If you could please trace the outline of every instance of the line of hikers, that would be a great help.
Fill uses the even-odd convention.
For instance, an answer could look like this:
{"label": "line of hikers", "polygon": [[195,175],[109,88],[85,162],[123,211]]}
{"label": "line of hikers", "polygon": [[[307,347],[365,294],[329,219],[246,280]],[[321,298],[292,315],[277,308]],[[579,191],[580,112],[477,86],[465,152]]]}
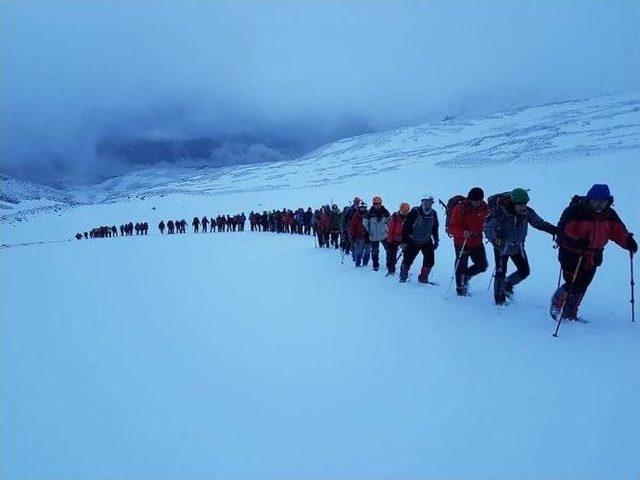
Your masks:
{"label": "line of hikers", "polygon": [[[234,215],[219,215],[210,219],[205,216],[201,219],[198,217],[194,217],[191,223],[193,229],[193,233],[199,233],[216,232],[231,231],[244,231],[246,220],[244,212],[240,214]],[[163,219],[158,223],[158,228],[163,235],[166,229],[167,234],[186,233],[187,222],[184,220],[169,220],[165,223]]]}
{"label": "line of hikers", "polygon": [[314,213],[309,206],[306,211],[302,207],[294,211],[286,208],[281,211],[277,210],[272,210],[271,212],[263,211],[262,213],[250,211],[249,217],[250,227],[251,231],[261,231],[281,233],[287,233],[303,235],[311,235],[315,220]]}
{"label": "line of hikers", "polygon": [[[445,233],[454,240],[454,276],[457,295],[469,296],[469,284],[472,278],[488,269],[484,238],[492,245],[494,265],[493,283],[495,304],[504,305],[514,295],[514,287],[530,275],[530,267],[525,245],[529,226],[551,235],[559,250],[558,258],[564,283],[559,284],[551,299],[550,314],[556,320],[579,320],[578,309],[598,267],[602,264],[604,246],[611,240],[634,255],[638,250],[637,243],[613,208],[613,198],[607,185],[597,184],[591,187],[585,196],[574,196],[556,226],[542,219],[529,204],[529,194],[523,187],[492,195],[485,201],[483,188],[473,187],[466,196],[456,194],[446,202],[440,201],[445,210]],[[391,214],[384,205],[380,196],[374,196],[370,208],[358,197],[340,211],[337,205],[325,205],[318,209],[275,210],[261,213],[251,211],[248,217],[252,231],[315,235],[318,247],[341,249],[344,257],[350,255],[356,267],[367,266],[371,259],[374,272],[380,269],[380,246],[385,250],[387,275],[395,275],[397,264],[401,258],[399,280],[402,284],[408,280],[410,269],[418,254],[422,253],[422,265],[417,282],[428,284],[440,238],[440,223],[432,195],[423,195],[418,206],[401,203],[397,211]],[[194,217],[192,224],[194,233],[212,231],[243,231],[246,220],[244,212],[237,215],[220,215],[212,219]],[[186,233],[187,222],[183,220],[160,221],[158,227],[162,234]],[[148,223],[120,225],[121,236],[148,234]],[[113,226],[94,228],[83,237],[99,238],[117,236],[119,231]],[[507,275],[509,260],[516,270]],[[84,235],[77,233],[76,238],[81,239]]]}
{"label": "line of hikers", "polygon": [[[484,191],[479,187],[472,188],[466,196],[456,194],[446,202],[440,201],[445,210],[445,232],[454,240],[454,273],[457,295],[468,296],[470,279],[488,269],[484,238],[492,245],[494,264],[494,300],[497,305],[503,305],[514,295],[514,287],[530,275],[530,267],[525,245],[529,226],[551,235],[559,250],[558,258],[564,283],[559,284],[551,299],[550,314],[556,320],[579,320],[578,309],[598,267],[602,264],[604,246],[611,240],[634,255],[638,250],[637,243],[613,208],[613,198],[607,185],[597,184],[591,187],[585,196],[574,196],[556,226],[542,219],[529,204],[529,194],[523,187],[492,195],[485,202]],[[375,195],[370,208],[357,196],[351,204],[340,211],[336,205],[323,207],[312,214],[312,225],[320,247],[343,249],[343,255],[350,255],[356,267],[367,266],[371,258],[374,272],[380,268],[380,245],[386,252],[387,275],[395,275],[397,262],[401,259],[399,281],[406,282],[412,265],[418,254],[422,252],[422,266],[417,281],[430,284],[429,275],[435,263],[435,252],[439,245],[440,224],[432,195],[424,195],[418,206],[412,208],[406,203],[400,204],[399,209],[392,214],[383,206],[381,197]],[[515,271],[507,275],[509,260],[515,267]]]}
{"label": "line of hikers", "polygon": [[[74,237],[78,240],[92,238],[105,238],[118,237],[118,228],[114,225],[112,226],[103,226],[97,227],[83,233],[79,232]],[[130,221],[129,223],[120,225],[119,229],[120,233],[120,236],[132,236],[134,231],[136,235],[148,235],[148,222],[138,222],[134,224]]]}

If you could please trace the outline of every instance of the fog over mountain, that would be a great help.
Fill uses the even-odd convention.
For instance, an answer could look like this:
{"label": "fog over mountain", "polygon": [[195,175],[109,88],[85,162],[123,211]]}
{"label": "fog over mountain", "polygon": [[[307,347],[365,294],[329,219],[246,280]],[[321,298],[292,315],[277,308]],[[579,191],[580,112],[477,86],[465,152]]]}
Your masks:
{"label": "fog over mountain", "polygon": [[88,182],[154,163],[201,162],[217,165],[286,159],[298,155],[329,141],[351,135],[452,116],[632,90],[640,84],[640,4],[636,2],[531,1],[441,2],[422,1],[354,2],[222,1],[69,1],[6,1],[1,3],[2,53],[2,172],[41,183]]}

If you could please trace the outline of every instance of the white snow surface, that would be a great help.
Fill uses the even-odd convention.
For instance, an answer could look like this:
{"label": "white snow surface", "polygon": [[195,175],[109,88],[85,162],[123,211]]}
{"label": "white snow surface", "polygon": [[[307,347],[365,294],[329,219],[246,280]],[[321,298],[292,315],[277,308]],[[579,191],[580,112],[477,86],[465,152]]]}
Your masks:
{"label": "white snow surface", "polygon": [[[608,183],[615,195],[615,207],[631,231],[638,231],[637,184],[640,172],[640,102],[635,95],[599,98],[412,127],[344,140],[322,148],[297,161],[185,173],[172,181],[171,171],[146,171],[96,187],[92,203],[2,215],[2,479],[303,479],[422,478],[455,479],[626,479],[640,476],[640,325],[630,323],[629,254],[611,243],[581,309],[589,324],[564,324],[556,340],[547,311],[559,270],[550,236],[531,229],[527,243],[532,272],[509,307],[497,308],[487,287],[492,269],[474,279],[471,298],[459,299],[446,293],[453,266],[453,244],[443,233],[432,278],[438,286],[407,284],[341,260],[337,251],[315,249],[312,237],[245,232],[160,236],[155,226],[161,220],[334,202],[343,205],[356,194],[368,200],[379,193],[391,211],[403,200],[414,204],[426,190],[445,200],[478,184],[489,194],[521,186],[530,188],[531,204],[540,215],[554,223],[574,193],[584,194],[592,183]],[[128,221],[148,221],[152,231],[145,237],[67,241],[76,231]]]}

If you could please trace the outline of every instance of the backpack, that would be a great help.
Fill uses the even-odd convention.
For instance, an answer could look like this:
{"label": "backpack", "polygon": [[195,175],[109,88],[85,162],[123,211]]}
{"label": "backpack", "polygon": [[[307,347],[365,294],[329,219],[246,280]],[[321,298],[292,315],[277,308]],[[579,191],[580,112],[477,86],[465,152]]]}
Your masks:
{"label": "backpack", "polygon": [[445,230],[448,236],[451,237],[453,236],[449,229],[450,225],[450,221],[453,208],[466,200],[466,196],[457,194],[453,196],[448,200],[446,204],[440,200],[441,205],[445,208]]}
{"label": "backpack", "polygon": [[410,238],[417,244],[426,244],[431,238],[433,233],[433,229],[436,213],[432,208],[427,215],[420,211],[418,216],[413,225],[413,230]]}
{"label": "backpack", "polygon": [[489,209],[489,215],[496,213],[499,209],[500,203],[505,197],[509,195],[509,192],[502,192],[504,193],[495,194],[487,198],[487,202]]}

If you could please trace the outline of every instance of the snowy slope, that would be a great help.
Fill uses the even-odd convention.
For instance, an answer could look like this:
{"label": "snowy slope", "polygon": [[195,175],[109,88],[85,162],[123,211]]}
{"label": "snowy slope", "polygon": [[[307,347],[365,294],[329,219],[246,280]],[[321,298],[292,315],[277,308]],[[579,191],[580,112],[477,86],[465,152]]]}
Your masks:
{"label": "snowy slope", "polygon": [[595,182],[609,182],[616,199],[615,206],[632,231],[640,230],[636,186],[640,171],[640,101],[635,97],[606,97],[413,127],[338,141],[293,162],[238,167],[171,178],[171,171],[136,173],[145,184],[136,186],[130,175],[96,189],[107,201],[50,212],[34,212],[18,223],[6,217],[3,226],[2,273],[3,478],[124,478],[128,479],[213,478],[412,478],[627,479],[640,475],[640,376],[640,332],[629,320],[628,254],[611,244],[582,309],[588,325],[564,325],[557,340],[546,309],[557,278],[556,253],[548,235],[532,230],[526,246],[533,270],[510,307],[499,309],[492,304],[488,272],[474,280],[471,299],[451,298],[445,293],[453,265],[452,245],[446,237],[437,253],[433,278],[439,286],[401,285],[394,279],[340,262],[337,252],[314,249],[312,238],[249,232],[161,237],[154,228],[148,237],[56,242],[95,225],[147,220],[153,228],[160,219],[212,215],[243,210],[305,206],[381,194],[390,210],[403,201],[414,203],[426,190],[444,199],[480,184],[489,193],[521,186],[531,188],[532,206],[546,219],[556,221],[569,199]]}
{"label": "snowy slope", "polygon": [[38,212],[48,212],[70,206],[76,203],[74,199],[74,195],[60,190],[13,178],[4,174],[0,174],[0,208],[3,214],[2,218],[13,219],[34,214]]}

